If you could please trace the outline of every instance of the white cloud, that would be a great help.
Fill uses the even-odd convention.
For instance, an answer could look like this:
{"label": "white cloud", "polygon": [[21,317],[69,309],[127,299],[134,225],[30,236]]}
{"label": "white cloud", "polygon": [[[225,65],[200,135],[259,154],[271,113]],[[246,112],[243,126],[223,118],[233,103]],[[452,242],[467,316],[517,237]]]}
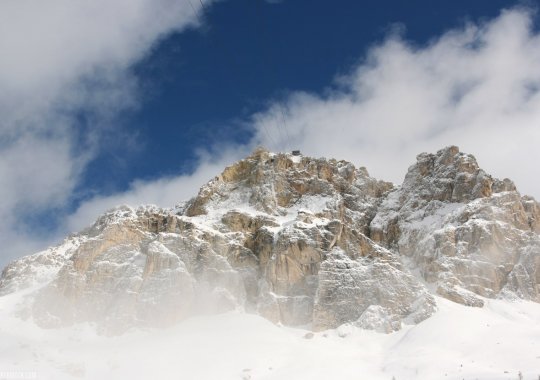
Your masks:
{"label": "white cloud", "polygon": [[163,207],[172,207],[181,202],[188,200],[195,195],[201,186],[223,171],[225,166],[236,161],[249,153],[248,147],[237,147],[233,148],[221,147],[219,154],[211,155],[207,153],[200,152],[196,170],[192,174],[162,178],[152,181],[136,181],[132,183],[128,191],[108,196],[98,196],[84,203],[71,215],[67,218],[65,231],[78,231],[87,226],[97,218],[104,211],[123,204],[134,206],[145,204],[151,204]]}
{"label": "white cloud", "polygon": [[[414,162],[416,154],[425,151],[433,151],[451,144],[459,145],[461,150],[475,154],[482,167],[496,176],[513,178],[523,193],[540,196],[540,180],[536,174],[536,162],[540,161],[540,152],[537,148],[540,136],[540,37],[532,28],[532,12],[521,9],[502,11],[498,18],[479,25],[470,24],[448,32],[425,46],[413,46],[395,34],[381,44],[372,48],[365,59],[349,75],[338,78],[335,85],[324,95],[309,94],[299,92],[291,94],[282,106],[276,104],[266,112],[254,116],[254,123],[258,132],[257,141],[273,149],[298,148],[309,155],[342,158],[367,167],[372,175],[401,183],[408,166]],[[284,125],[288,131],[288,136],[282,129]]]}
{"label": "white cloud", "polygon": [[[113,119],[117,111],[138,105],[137,81],[130,73],[130,67],[149,52],[154,44],[165,35],[197,24],[196,12],[201,3],[182,0],[53,0],[47,1],[7,0],[0,3],[0,119],[0,218],[3,222],[0,228],[0,264],[13,257],[43,245],[43,237],[24,229],[24,223],[27,217],[65,206],[70,200],[82,170],[97,151],[102,132],[100,126]],[[92,116],[95,127],[81,136],[77,116],[82,111]]]}

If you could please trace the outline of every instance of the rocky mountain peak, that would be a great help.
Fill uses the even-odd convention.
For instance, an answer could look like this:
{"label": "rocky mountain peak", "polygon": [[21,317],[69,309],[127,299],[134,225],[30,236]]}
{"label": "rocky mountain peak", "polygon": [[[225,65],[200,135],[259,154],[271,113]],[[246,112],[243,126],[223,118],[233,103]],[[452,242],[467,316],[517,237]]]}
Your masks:
{"label": "rocky mountain peak", "polygon": [[317,159],[300,155],[281,153],[272,153],[263,149],[257,149],[253,154],[228,167],[218,176],[201,188],[200,192],[189,204],[185,212],[187,216],[195,216],[207,213],[207,208],[225,204],[246,204],[260,211],[275,215],[281,215],[286,214],[288,209],[301,200],[303,196],[350,196],[379,197],[394,186],[390,183],[376,180],[369,175],[366,169],[362,167],[358,169],[351,163],[347,161],[321,158]]}
{"label": "rocky mountain peak", "polygon": [[417,156],[417,162],[409,168],[403,184],[404,190],[411,190],[419,196],[418,201],[428,201],[435,200],[453,202],[467,202],[478,198],[492,196],[494,182],[497,182],[494,189],[500,191],[505,187],[516,189],[511,182],[494,181],[492,177],[479,167],[477,161],[473,155],[460,152],[458,146],[450,146],[440,150],[435,154],[423,153]]}
{"label": "rocky mountain peak", "polygon": [[[417,156],[417,162],[410,167],[401,187],[388,195],[371,224],[372,238],[413,261],[420,269],[425,279],[438,285],[437,293],[458,302],[478,306],[484,303],[477,295],[492,297],[502,294],[523,294],[523,289],[517,291],[524,283],[528,283],[526,297],[540,302],[539,269],[537,264],[527,264],[528,274],[521,272],[519,281],[515,277],[518,271],[523,271],[521,260],[538,262],[540,255],[538,248],[538,203],[529,197],[522,197],[511,180],[493,178],[480,168],[474,156],[460,152],[456,146],[450,146],[433,154],[423,153]],[[516,280],[523,284],[516,287]]]}
{"label": "rocky mountain peak", "polygon": [[61,245],[16,261],[5,268],[0,279],[0,295],[34,287],[20,311],[21,315],[31,316],[40,326],[53,327],[88,321],[94,322],[107,333],[119,333],[136,326],[165,326],[193,314],[239,309],[257,313],[273,321],[289,325],[309,325],[316,331],[347,323],[387,332],[399,329],[405,323],[420,323],[436,310],[436,295],[467,305],[481,307],[489,297],[522,298],[540,302],[540,205],[532,197],[521,197],[511,181],[492,178],[479,167],[474,157],[451,145],[433,154],[421,153],[409,170],[401,187],[372,178],[365,168],[357,168],[350,162],[257,150],[250,156],[228,167],[219,175],[202,187],[197,196],[178,209],[120,207],[101,216],[94,225],[70,237]]}

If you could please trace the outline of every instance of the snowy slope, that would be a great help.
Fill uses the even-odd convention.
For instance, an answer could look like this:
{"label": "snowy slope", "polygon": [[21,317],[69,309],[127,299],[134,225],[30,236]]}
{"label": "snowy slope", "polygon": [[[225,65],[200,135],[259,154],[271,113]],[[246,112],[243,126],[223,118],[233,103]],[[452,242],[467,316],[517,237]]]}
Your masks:
{"label": "snowy slope", "polygon": [[14,302],[19,302],[22,295],[18,293],[0,298],[0,374],[34,376],[40,379],[206,379],[280,379],[386,379],[478,379],[482,380],[517,379],[520,371],[524,379],[537,380],[540,373],[540,304],[524,301],[510,303],[499,300],[486,300],[484,308],[469,308],[438,297],[439,310],[432,317],[421,323],[390,334],[383,334],[344,325],[337,329],[315,333],[311,339],[306,338],[307,330],[280,327],[257,315],[234,312],[190,319],[168,329],[137,330],[117,337],[98,336],[90,325],[50,330],[41,329],[31,322],[22,320],[10,313]]}

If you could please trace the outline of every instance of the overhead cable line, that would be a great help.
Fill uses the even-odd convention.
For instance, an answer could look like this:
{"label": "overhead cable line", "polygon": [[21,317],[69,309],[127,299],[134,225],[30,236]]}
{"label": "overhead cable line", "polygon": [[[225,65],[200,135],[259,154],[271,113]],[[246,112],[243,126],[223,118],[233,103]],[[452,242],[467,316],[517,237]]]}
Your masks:
{"label": "overhead cable line", "polygon": [[[270,24],[265,18],[265,14],[262,8],[263,1],[258,1],[258,11],[260,18],[260,24],[262,29],[261,34],[261,41],[260,45],[263,46],[263,53],[264,57],[262,61],[266,63],[266,72],[270,74],[277,80],[282,75],[279,75],[279,66],[273,65],[269,67],[268,63],[273,62],[264,42],[264,35],[267,30],[265,26]],[[290,150],[291,141],[286,120],[282,102],[277,101],[275,106],[276,112],[275,120],[276,126],[276,133],[278,136],[278,142],[280,139],[283,143],[282,145],[286,150]]]}
{"label": "overhead cable line", "polygon": [[[280,145],[289,151],[291,142],[290,134],[288,128],[282,102],[276,102],[275,124],[276,123],[275,133],[271,133],[271,129],[269,129],[267,123],[261,122],[262,132],[266,137],[268,142],[279,149]],[[258,3],[258,10],[261,17],[259,24],[262,28],[259,32],[261,36],[259,45],[263,46],[263,57],[262,61],[266,68],[263,67],[263,71],[277,78],[279,69],[275,64],[270,67],[268,63],[272,62],[264,41],[264,26],[270,24],[265,21],[264,11],[262,9],[263,0],[257,0],[253,3],[253,0],[248,0],[253,4]],[[230,63],[222,66],[225,68],[224,77],[225,81],[231,81],[230,72],[227,72],[226,66],[230,66],[236,64],[238,67],[238,60],[230,56],[231,52],[226,48],[224,44],[217,41],[217,35],[210,39],[217,55],[221,50],[226,61]],[[193,11],[201,24],[203,24],[203,17],[210,11],[204,0],[199,0],[201,8],[197,11],[192,1],[188,0]],[[231,90],[235,89],[234,82],[227,86]],[[253,8],[257,8],[256,4]]]}
{"label": "overhead cable line", "polygon": [[[234,72],[234,67],[239,67],[240,65],[237,58],[232,54],[230,50],[226,48],[224,43],[219,42],[216,35],[215,39],[211,40],[215,48],[216,52],[222,52],[224,66],[228,66],[229,68],[228,72],[225,72],[225,79],[229,82],[229,86],[230,91],[234,91],[238,93],[234,82],[228,74]],[[262,123],[262,131],[266,138],[271,144],[278,145],[275,141],[272,135],[269,131],[265,123]],[[208,7],[203,0],[199,0],[203,14],[209,12]],[[202,25],[202,20],[198,19],[201,23]]]}

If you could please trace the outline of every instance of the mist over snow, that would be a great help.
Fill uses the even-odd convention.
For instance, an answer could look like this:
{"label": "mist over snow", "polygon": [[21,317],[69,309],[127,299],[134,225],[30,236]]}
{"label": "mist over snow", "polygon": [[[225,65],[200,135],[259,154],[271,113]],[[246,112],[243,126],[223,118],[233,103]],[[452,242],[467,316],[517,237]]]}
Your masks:
{"label": "mist over snow", "polygon": [[524,303],[512,306],[500,301],[492,301],[483,309],[472,309],[446,301],[442,302],[441,311],[425,323],[393,334],[381,334],[348,326],[310,336],[308,331],[277,326],[258,316],[233,312],[214,316],[194,318],[174,327],[158,331],[135,331],[120,337],[112,338],[96,335],[92,326],[85,325],[59,330],[43,330],[7,315],[3,311],[18,298],[4,297],[0,300],[0,317],[3,322],[0,331],[3,335],[0,345],[2,367],[6,374],[59,380],[80,378],[91,379],[119,378],[136,380],[152,378],[175,379],[181,374],[185,379],[232,380],[267,379],[280,380],[296,379],[323,380],[330,378],[384,380],[417,379],[421,380],[474,378],[496,380],[519,379],[519,373],[526,379],[537,379],[539,360],[535,355],[540,339],[540,328],[537,320],[539,304]]}

